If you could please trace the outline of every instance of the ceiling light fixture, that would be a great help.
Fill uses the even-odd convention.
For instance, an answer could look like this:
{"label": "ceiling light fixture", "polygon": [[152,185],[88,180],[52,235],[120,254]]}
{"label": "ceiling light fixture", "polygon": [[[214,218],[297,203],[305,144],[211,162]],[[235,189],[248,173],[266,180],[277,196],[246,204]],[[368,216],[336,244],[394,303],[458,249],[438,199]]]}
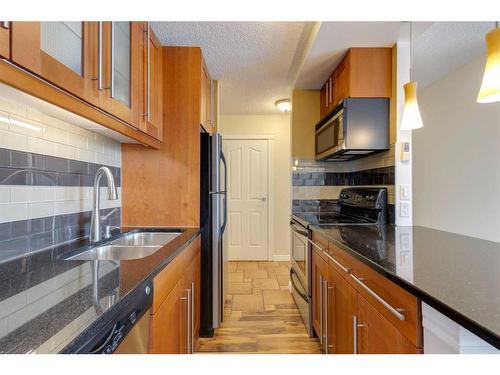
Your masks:
{"label": "ceiling light fixture", "polygon": [[282,99],[275,102],[276,107],[281,111],[286,113],[291,111],[291,104],[290,99]]}
{"label": "ceiling light fixture", "polygon": [[485,103],[500,102],[500,29],[497,21],[495,23],[495,28],[486,34],[487,54],[487,58],[482,83],[477,99],[477,103]]}
{"label": "ceiling light fixture", "polygon": [[412,22],[410,22],[410,81],[406,83],[403,87],[405,92],[405,102],[403,110],[403,114],[401,124],[401,130],[411,130],[421,128],[423,127],[423,124],[418,104],[417,97],[417,82],[413,81],[412,80]]}

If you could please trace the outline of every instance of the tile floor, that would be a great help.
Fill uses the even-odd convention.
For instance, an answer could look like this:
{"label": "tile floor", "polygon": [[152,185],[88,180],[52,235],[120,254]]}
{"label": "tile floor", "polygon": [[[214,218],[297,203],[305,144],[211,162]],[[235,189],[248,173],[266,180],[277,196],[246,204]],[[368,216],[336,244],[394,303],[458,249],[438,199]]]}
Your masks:
{"label": "tile floor", "polygon": [[301,353],[305,354],[320,353],[320,347],[316,338],[309,338],[302,321],[298,310],[288,289],[289,275],[289,269],[288,262],[229,262],[228,285],[224,315],[225,321],[212,338],[200,338],[198,352],[266,353]]}

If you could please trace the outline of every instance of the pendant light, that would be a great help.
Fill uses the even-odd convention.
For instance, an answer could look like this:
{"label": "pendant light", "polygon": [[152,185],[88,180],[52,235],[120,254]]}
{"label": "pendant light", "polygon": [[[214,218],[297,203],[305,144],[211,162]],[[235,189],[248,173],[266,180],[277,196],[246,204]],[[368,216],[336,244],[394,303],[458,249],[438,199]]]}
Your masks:
{"label": "pendant light", "polygon": [[417,100],[417,82],[412,81],[412,22],[410,22],[410,81],[404,85],[405,97],[405,102],[404,106],[402,119],[401,124],[401,130],[409,130],[421,128],[423,127],[423,123],[421,117]]}
{"label": "pendant light", "polygon": [[495,28],[486,34],[487,53],[487,57],[485,69],[481,86],[477,99],[477,103],[485,103],[500,102],[500,29],[497,21],[495,24]]}

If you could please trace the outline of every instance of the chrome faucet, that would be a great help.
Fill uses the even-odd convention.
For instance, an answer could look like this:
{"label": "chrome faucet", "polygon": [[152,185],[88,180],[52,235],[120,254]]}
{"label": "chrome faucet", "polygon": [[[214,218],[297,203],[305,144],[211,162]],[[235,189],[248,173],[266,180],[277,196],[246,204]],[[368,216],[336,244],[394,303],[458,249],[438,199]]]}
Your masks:
{"label": "chrome faucet", "polygon": [[100,167],[95,174],[93,192],[93,208],[91,220],[90,233],[90,237],[89,239],[91,243],[97,242],[101,240],[101,220],[99,208],[100,208],[100,202],[99,185],[102,175],[106,176],[108,187],[108,199],[113,200],[118,199],[117,189],[116,188],[114,179],[110,169],[107,167]]}

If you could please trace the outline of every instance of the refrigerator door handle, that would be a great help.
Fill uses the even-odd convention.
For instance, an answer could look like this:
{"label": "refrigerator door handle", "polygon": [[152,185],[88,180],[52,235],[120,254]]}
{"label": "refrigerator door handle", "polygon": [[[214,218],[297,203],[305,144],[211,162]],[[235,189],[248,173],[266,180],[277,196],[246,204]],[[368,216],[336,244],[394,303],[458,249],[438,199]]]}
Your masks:
{"label": "refrigerator door handle", "polygon": [[224,214],[224,219],[223,223],[221,227],[221,237],[224,232],[226,227],[227,221],[227,193],[226,195],[227,189],[227,165],[225,157],[223,152],[221,150],[220,154],[221,160],[224,166],[224,192],[223,190],[224,198],[223,206]]}

